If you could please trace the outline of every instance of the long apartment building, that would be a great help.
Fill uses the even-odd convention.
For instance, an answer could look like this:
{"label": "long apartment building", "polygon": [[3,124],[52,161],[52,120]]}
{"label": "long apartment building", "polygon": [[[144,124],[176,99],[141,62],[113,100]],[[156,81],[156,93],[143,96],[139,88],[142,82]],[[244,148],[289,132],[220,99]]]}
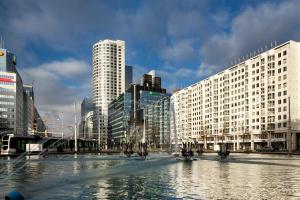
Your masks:
{"label": "long apartment building", "polygon": [[[264,146],[272,146],[279,149],[288,149],[290,144],[293,150],[300,149],[300,42],[289,41],[250,58],[232,66],[195,84],[181,90],[173,94],[171,98],[171,102],[174,106],[176,132],[180,141],[196,141],[201,144],[206,149],[211,149],[218,150],[220,143],[225,142],[229,145],[232,150],[247,149],[255,150]],[[287,141],[291,139],[291,144]]]}

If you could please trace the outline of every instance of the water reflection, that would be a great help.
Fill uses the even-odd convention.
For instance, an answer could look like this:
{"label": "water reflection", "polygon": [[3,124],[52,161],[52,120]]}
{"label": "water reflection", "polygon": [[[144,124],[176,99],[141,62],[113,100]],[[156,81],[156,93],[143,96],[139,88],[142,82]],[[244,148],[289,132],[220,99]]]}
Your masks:
{"label": "water reflection", "polygon": [[215,155],[203,155],[198,161],[190,162],[177,161],[166,156],[158,155],[151,155],[147,161],[130,160],[123,158],[118,155],[109,155],[105,156],[95,155],[71,155],[59,156],[52,155],[45,159],[41,157],[27,157],[17,162],[13,159],[1,158],[0,163],[0,184],[1,192],[5,193],[15,188],[20,191],[29,199],[153,199],[172,199],[176,198],[183,199],[277,199],[300,198],[300,157],[292,157],[268,155],[234,155],[226,162],[220,162]]}

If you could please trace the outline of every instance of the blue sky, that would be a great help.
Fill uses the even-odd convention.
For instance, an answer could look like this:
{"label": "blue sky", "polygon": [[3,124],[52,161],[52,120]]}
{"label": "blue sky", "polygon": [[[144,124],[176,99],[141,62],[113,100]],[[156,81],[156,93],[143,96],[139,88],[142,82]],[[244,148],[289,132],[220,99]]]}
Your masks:
{"label": "blue sky", "polygon": [[163,80],[163,86],[170,90],[187,86],[225,68],[231,61],[265,46],[276,40],[278,43],[292,39],[299,40],[300,36],[300,1],[284,1],[236,0],[229,1],[223,0],[149,0],[135,1],[113,0],[107,1],[61,0],[41,1],[28,0],[24,1],[12,0],[0,0],[0,34],[5,38],[6,48],[18,55],[18,67],[25,82],[30,82],[34,80],[36,95],[36,102],[40,110],[44,113],[50,112],[55,113],[61,110],[70,114],[70,106],[75,98],[78,102],[85,96],[89,96],[91,92],[91,50],[92,44],[101,39],[120,39],[126,41],[126,63],[133,66],[135,78],[152,69],[157,69]]}

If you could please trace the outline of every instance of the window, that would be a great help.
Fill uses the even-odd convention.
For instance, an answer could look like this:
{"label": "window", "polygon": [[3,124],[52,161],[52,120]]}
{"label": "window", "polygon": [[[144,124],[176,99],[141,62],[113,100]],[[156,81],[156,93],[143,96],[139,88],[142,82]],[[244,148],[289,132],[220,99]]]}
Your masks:
{"label": "window", "polygon": [[283,125],[283,127],[287,127],[287,122],[284,122]]}
{"label": "window", "polygon": [[283,56],[287,55],[287,51],[285,51],[287,50],[283,51]]}
{"label": "window", "polygon": [[287,75],[284,75],[283,78],[283,80],[286,80],[287,79]]}

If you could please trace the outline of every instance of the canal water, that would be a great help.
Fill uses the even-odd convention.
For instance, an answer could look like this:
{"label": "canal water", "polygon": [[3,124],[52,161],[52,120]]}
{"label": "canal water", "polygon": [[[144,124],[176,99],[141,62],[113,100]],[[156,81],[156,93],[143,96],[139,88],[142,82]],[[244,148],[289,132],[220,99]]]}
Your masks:
{"label": "canal water", "polygon": [[178,161],[165,154],[159,154],[151,155],[144,161],[133,158],[128,159],[119,155],[109,155],[88,154],[84,155],[51,155],[47,158],[35,156],[14,159],[10,158],[0,158],[0,200],[8,192],[14,189],[18,190],[28,199],[154,199],[273,199],[300,199],[300,156],[292,156],[247,154],[234,154],[226,161],[220,161],[215,154],[205,154],[196,161],[190,162]]}

